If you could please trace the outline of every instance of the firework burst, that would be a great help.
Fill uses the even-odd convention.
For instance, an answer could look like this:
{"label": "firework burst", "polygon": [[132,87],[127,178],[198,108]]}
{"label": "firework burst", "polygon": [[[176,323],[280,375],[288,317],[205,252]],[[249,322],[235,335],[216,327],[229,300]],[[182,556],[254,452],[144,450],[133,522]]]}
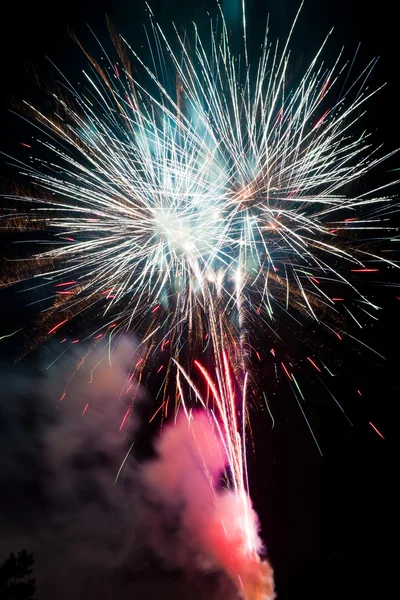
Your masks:
{"label": "firework burst", "polygon": [[[42,338],[58,333],[73,317],[85,311],[102,317],[102,325],[90,335],[95,342],[108,332],[139,331],[142,341],[141,371],[151,353],[168,345],[170,356],[168,372],[177,364],[177,398],[190,419],[180,379],[183,375],[194,397],[212,414],[226,449],[234,490],[247,501],[245,439],[247,363],[251,328],[262,321],[273,329],[275,309],[295,309],[318,321],[337,310],[330,294],[331,282],[346,286],[373,310],[376,306],[356,289],[352,272],[367,271],[371,260],[389,263],[355,242],[357,231],[389,230],[380,220],[391,200],[373,193],[347,198],[343,191],[388,156],[381,156],[358,126],[365,103],[372,94],[364,85],[375,62],[369,64],[346,90],[349,67],[339,55],[332,68],[326,68],[320,58],[323,46],[291,90],[287,84],[289,65],[289,40],[283,48],[264,37],[260,58],[251,66],[246,46],[242,60],[232,53],[224,18],[205,42],[194,27],[192,38],[178,33],[171,43],[151,16],[150,22],[159,61],[146,64],[122,37],[116,39],[119,60],[115,62],[105,55],[106,68],[90,57],[84,91],[63,80],[63,92],[52,94],[56,109],[50,116],[27,104],[39,130],[38,140],[49,158],[18,165],[39,190],[37,195],[18,197],[30,208],[7,216],[6,226],[48,230],[55,237],[52,247],[36,254],[27,264],[25,276],[54,285],[55,302],[41,317]],[[184,359],[190,370],[203,338],[210,340],[217,384],[201,364],[196,363],[212,397],[212,410],[181,363]],[[240,424],[235,387],[241,390]],[[249,552],[255,552],[254,542],[248,540]]]}

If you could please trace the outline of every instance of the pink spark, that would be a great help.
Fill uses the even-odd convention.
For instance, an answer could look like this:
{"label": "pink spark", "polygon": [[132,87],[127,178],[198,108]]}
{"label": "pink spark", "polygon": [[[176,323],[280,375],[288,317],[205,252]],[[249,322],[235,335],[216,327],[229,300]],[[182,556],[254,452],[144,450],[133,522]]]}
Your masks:
{"label": "pink spark", "polygon": [[102,337],[104,335],[101,333],[99,334],[98,335],[94,337],[94,339],[98,339]]}
{"label": "pink spark", "polygon": [[82,413],[82,417],[84,415],[88,407],[88,403],[87,403]]}
{"label": "pink spark", "polygon": [[386,439],[378,429],[374,426],[372,422],[369,422],[369,424],[380,437],[384,440],[386,440]]}
{"label": "pink spark", "polygon": [[77,282],[75,281],[69,281],[67,282],[66,282],[55,284],[55,287],[64,287],[69,285],[74,284]]}
{"label": "pink spark", "polygon": [[68,338],[64,338],[63,341],[62,339],[60,343],[64,343],[67,339]]}
{"label": "pink spark", "polygon": [[31,148],[31,145],[25,144],[27,143],[20,142],[20,145],[25,146],[23,147]]}
{"label": "pink spark", "polygon": [[161,365],[157,371],[156,373],[158,374],[163,368],[163,365]]}
{"label": "pink spark", "polygon": [[132,101],[128,95],[126,95],[126,98],[128,103],[132,110],[135,110],[133,105]]}
{"label": "pink spark", "polygon": [[362,398],[362,394],[360,390],[357,390],[357,392]]}
{"label": "pink spark", "polygon": [[58,329],[69,320],[67,319],[65,319],[65,320],[61,322],[54,327],[49,331],[48,330],[48,335],[52,334],[53,333]]}
{"label": "pink spark", "polygon": [[121,431],[128,416],[131,409],[131,406],[129,406],[124,416],[120,426],[119,431]]}
{"label": "pink spark", "polygon": [[328,109],[317,122],[314,126],[313,130],[314,129],[316,129],[322,122],[328,114],[331,111]]}
{"label": "pink spark", "polygon": [[324,96],[328,86],[330,82],[330,75],[329,75],[323,87],[318,101],[321,101],[323,97]]}
{"label": "pink spark", "polygon": [[285,365],[282,361],[281,364],[286,374],[290,381],[292,381],[292,378]]}
{"label": "pink spark", "polygon": [[73,344],[79,343],[79,341],[81,340],[77,339],[75,340],[74,340],[70,343]]}
{"label": "pink spark", "polygon": [[158,408],[149,421],[149,425],[151,423],[161,409],[163,408],[164,404],[160,404],[162,405]]}
{"label": "pink spark", "polygon": [[160,307],[160,305],[157,305],[157,306],[153,308],[151,312],[153,313],[157,311]]}
{"label": "pink spark", "polygon": [[273,348],[270,350],[272,355],[275,357],[275,351]]}
{"label": "pink spark", "polygon": [[322,372],[321,371],[317,365],[315,363],[310,357],[307,357],[307,361],[308,359],[309,361],[314,367],[318,372]]}
{"label": "pink spark", "polygon": [[316,283],[319,284],[320,282],[317,278],[310,276],[310,279]]}
{"label": "pink spark", "polygon": [[338,298],[334,297],[336,298],[331,298],[332,301],[344,301],[344,299],[342,298]]}
{"label": "pink spark", "polygon": [[351,272],[377,272],[380,270],[376,268],[366,268],[364,269],[352,269]]}
{"label": "pink spark", "polygon": [[66,392],[64,392],[61,397],[60,396],[59,402],[63,402],[62,401],[65,397],[66,396]]}
{"label": "pink spark", "polygon": [[120,78],[120,76],[118,68],[116,64],[114,64],[114,67],[117,77]]}

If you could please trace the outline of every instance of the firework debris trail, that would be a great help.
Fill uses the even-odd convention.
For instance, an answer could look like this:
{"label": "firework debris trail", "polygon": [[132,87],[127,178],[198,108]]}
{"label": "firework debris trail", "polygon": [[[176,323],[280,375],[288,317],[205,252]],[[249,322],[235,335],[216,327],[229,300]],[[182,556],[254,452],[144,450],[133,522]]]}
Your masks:
{"label": "firework debris trail", "polygon": [[[193,441],[198,441],[196,460],[202,460],[200,484],[212,502],[209,526],[204,526],[198,541],[231,576],[245,597],[273,598],[271,567],[258,558],[260,543],[248,493],[246,462],[246,388],[251,331],[262,323],[272,329],[277,308],[309,316],[340,339],[343,332],[328,323],[328,315],[337,316],[337,302],[322,285],[332,282],[356,295],[362,311],[379,309],[355,288],[353,273],[366,273],[397,264],[354,243],[354,233],[393,234],[384,218],[391,208],[391,198],[376,195],[377,191],[348,199],[339,192],[386,158],[368,144],[368,135],[354,135],[363,105],[373,93],[364,86],[375,61],[371,62],[348,89],[334,94],[348,73],[340,55],[331,70],[320,62],[321,48],[293,91],[287,90],[288,42],[282,49],[269,43],[266,35],[257,67],[251,70],[246,45],[246,21],[243,9],[245,60],[235,60],[224,18],[220,34],[215,27],[208,44],[201,39],[195,25],[192,45],[176,31],[176,40],[171,44],[151,15],[153,65],[149,67],[122,38],[115,38],[119,59],[118,65],[106,57],[104,69],[90,56],[90,69],[84,73],[87,86],[82,91],[63,79],[63,92],[52,96],[58,107],[51,117],[26,104],[39,129],[38,141],[53,158],[47,161],[36,158],[18,165],[43,194],[12,199],[29,205],[29,210],[8,210],[3,226],[24,230],[47,229],[55,234],[55,246],[18,265],[23,273],[13,280],[30,278],[54,285],[54,305],[40,315],[40,341],[61,332],[72,318],[90,309],[102,318],[102,326],[91,334],[93,341],[121,334],[134,331],[141,337],[143,352],[128,381],[143,371],[151,356],[168,346],[169,361],[163,387],[165,396],[175,368],[177,409],[184,409],[186,424],[180,419],[175,430],[167,429],[159,443],[160,461],[166,461],[170,445],[182,462],[186,460],[172,437],[187,428],[191,443],[185,443],[192,453]],[[211,348],[215,379],[197,359],[206,337]],[[231,490],[221,493],[212,479],[227,467],[232,477]],[[212,400],[212,408],[197,389],[193,376],[195,370],[205,382]],[[202,406],[208,417],[193,416],[183,386],[189,386],[189,396]],[[223,456],[215,466],[207,464],[207,438]],[[372,208],[372,212],[358,220],[354,211]],[[282,361],[282,368],[289,380],[298,384]],[[129,51],[136,65],[134,74],[126,55]],[[185,487],[188,510],[194,498]],[[319,371],[318,365],[308,356],[309,363]],[[227,519],[234,507],[236,518]],[[174,72],[174,81],[163,75]],[[162,403],[165,417],[168,401]],[[121,430],[130,414],[128,408]]]}

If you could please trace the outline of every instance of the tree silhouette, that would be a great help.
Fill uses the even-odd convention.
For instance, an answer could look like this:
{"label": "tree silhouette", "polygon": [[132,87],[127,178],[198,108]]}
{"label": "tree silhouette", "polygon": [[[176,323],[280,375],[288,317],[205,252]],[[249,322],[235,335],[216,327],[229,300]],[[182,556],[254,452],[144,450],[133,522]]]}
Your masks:
{"label": "tree silhouette", "polygon": [[34,563],[33,554],[28,554],[24,548],[16,557],[12,552],[9,557],[0,568],[0,600],[34,600],[35,586],[35,579],[29,579],[24,580],[24,578],[32,573],[32,567]]}

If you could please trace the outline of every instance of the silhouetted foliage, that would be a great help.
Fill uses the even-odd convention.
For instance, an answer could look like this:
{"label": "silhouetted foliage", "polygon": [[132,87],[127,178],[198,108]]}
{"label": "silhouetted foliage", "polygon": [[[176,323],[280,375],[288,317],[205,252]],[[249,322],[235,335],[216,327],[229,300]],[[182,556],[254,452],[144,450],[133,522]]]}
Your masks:
{"label": "silhouetted foliage", "polygon": [[35,586],[35,579],[24,579],[32,573],[32,567],[34,563],[33,554],[28,554],[24,548],[16,557],[12,552],[0,568],[0,600],[34,600]]}

